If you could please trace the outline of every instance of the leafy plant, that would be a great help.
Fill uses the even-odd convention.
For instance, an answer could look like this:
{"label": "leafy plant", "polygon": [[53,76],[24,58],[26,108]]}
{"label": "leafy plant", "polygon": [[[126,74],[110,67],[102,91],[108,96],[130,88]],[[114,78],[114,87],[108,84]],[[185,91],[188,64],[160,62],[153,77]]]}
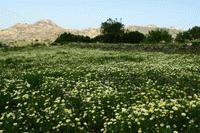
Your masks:
{"label": "leafy plant", "polygon": [[192,46],[195,46],[200,47],[200,39],[197,39],[192,41]]}
{"label": "leafy plant", "polygon": [[150,31],[147,36],[147,42],[153,43],[157,43],[164,42],[168,43],[172,41],[172,35],[170,35],[168,31],[163,29],[158,29],[156,30]]}
{"label": "leafy plant", "polygon": [[196,26],[194,26],[194,27],[186,31],[179,33],[176,37],[175,41],[182,43],[185,42],[196,40],[200,39],[200,27]]}
{"label": "leafy plant", "polygon": [[124,33],[123,38],[123,42],[128,43],[132,43],[132,44],[136,43],[140,43],[144,41],[145,39],[145,35],[137,31],[133,31],[131,32],[127,31],[129,32]]}
{"label": "leafy plant", "polygon": [[69,33],[64,33],[60,35],[55,41],[56,43],[60,43],[75,42],[91,42],[91,41],[90,37],[86,36],[76,35]]}

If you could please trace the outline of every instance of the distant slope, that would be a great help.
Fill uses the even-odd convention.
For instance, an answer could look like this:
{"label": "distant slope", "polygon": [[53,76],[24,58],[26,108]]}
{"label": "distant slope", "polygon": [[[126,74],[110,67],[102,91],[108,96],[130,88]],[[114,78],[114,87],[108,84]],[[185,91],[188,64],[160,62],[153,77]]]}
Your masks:
{"label": "distant slope", "polygon": [[[49,41],[51,42],[55,40],[58,36],[64,32],[68,32],[79,35],[86,35],[92,37],[94,37],[100,34],[100,29],[98,28],[90,28],[81,30],[77,29],[65,29],[57,25],[50,20],[42,20],[32,24],[23,24],[19,23],[11,27],[6,29],[0,30],[0,41],[12,42],[17,41],[33,41],[37,40],[42,41]],[[158,28],[159,27],[153,26],[129,26],[125,28],[131,31],[138,31],[143,33],[146,34],[151,30],[154,30]],[[169,28],[171,29],[167,29],[174,37],[178,32],[182,31],[174,28]]]}
{"label": "distant slope", "polygon": [[55,40],[57,36],[66,31],[62,28],[53,23],[52,21],[48,20],[43,20],[36,23],[31,25],[32,24],[21,24],[19,23],[7,29],[1,30],[0,33],[0,40],[5,41],[21,41],[26,40],[30,41],[35,40]]}

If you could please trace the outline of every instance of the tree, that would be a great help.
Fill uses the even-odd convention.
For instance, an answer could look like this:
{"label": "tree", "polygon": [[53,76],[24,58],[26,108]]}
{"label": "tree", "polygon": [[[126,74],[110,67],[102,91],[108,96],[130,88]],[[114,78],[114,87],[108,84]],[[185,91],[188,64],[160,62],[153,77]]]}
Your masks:
{"label": "tree", "polygon": [[170,35],[168,31],[163,29],[156,29],[158,30],[149,31],[148,35],[147,36],[147,41],[151,43],[168,42],[171,42],[172,40],[172,35]]}
{"label": "tree", "polygon": [[101,29],[100,27],[101,33],[104,36],[101,36],[103,42],[112,43],[116,43],[121,42],[122,35],[124,34],[124,24],[123,24],[116,19],[117,20],[114,20],[110,18],[109,19],[101,24]]}
{"label": "tree", "polygon": [[176,42],[183,43],[187,41],[187,40],[191,40],[191,36],[190,36],[189,32],[185,31],[186,32],[182,32],[178,33],[175,39]]}
{"label": "tree", "polygon": [[133,32],[128,32],[124,33],[123,38],[123,42],[128,43],[134,43],[132,44],[136,43],[139,43],[143,41],[144,41],[145,37],[145,35],[137,31],[131,31]]}
{"label": "tree", "polygon": [[191,41],[198,39],[200,39],[200,27],[196,26],[194,26],[194,27],[186,31],[182,32],[178,34],[177,35],[175,41],[182,43],[184,42]]}
{"label": "tree", "polygon": [[106,20],[108,21],[103,22],[101,25],[101,33],[104,35],[110,34],[115,35],[120,35],[124,33],[124,24],[123,24],[116,19],[114,20],[110,18],[108,19]]}
{"label": "tree", "polygon": [[200,27],[196,26],[192,27],[194,28],[188,30],[189,33],[191,38],[189,39],[193,40],[196,39],[200,39]]}

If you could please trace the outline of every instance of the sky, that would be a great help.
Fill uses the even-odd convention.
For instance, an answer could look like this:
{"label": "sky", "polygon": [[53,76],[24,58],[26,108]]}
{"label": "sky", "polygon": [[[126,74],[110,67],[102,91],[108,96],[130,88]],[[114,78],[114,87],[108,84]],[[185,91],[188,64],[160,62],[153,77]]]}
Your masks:
{"label": "sky", "polygon": [[61,26],[67,28],[79,28],[100,27],[101,22],[105,21],[109,18],[122,18],[122,22],[126,25],[147,25],[152,24],[157,25],[161,27],[169,27],[173,26],[182,29],[187,29],[191,27],[196,25],[200,26],[200,0],[1,0],[0,5],[0,28],[4,28],[8,27],[17,23],[34,23],[37,21],[44,19],[49,19]]}

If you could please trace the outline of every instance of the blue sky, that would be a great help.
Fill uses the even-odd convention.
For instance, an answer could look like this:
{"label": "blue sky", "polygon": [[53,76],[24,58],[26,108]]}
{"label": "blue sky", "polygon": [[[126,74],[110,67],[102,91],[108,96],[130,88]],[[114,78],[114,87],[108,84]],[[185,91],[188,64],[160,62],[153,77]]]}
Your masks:
{"label": "blue sky", "polygon": [[163,27],[167,27],[174,26],[180,28],[186,29],[195,25],[200,25],[200,0],[123,0],[60,0],[2,0],[0,3],[0,28],[10,26],[18,22],[34,23],[35,22],[42,19],[49,19],[53,20],[57,24],[66,28],[79,28],[98,27],[102,21],[104,21],[108,18],[122,18],[122,22],[127,25],[132,25],[130,24],[139,25],[143,25],[154,24]]}

